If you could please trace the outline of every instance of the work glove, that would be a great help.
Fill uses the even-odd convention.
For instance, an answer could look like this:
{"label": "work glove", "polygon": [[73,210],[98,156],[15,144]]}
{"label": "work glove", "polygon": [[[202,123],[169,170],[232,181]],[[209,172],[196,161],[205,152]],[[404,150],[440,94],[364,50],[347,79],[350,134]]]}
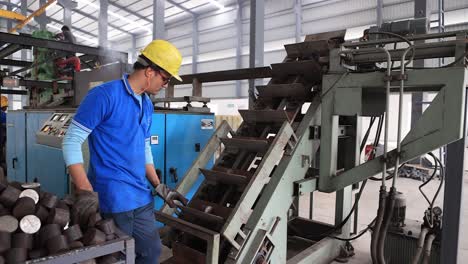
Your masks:
{"label": "work glove", "polygon": [[94,214],[98,211],[99,205],[98,194],[95,192],[82,190],[75,194],[75,201],[72,207],[72,219],[74,224],[79,224],[81,228],[86,228],[88,223],[89,217]]}
{"label": "work glove", "polygon": [[160,184],[156,186],[156,187],[153,194],[160,196],[171,208],[175,208],[177,205],[177,203],[184,205],[188,204],[188,199],[186,199],[183,195],[176,191],[169,188],[166,184]]}

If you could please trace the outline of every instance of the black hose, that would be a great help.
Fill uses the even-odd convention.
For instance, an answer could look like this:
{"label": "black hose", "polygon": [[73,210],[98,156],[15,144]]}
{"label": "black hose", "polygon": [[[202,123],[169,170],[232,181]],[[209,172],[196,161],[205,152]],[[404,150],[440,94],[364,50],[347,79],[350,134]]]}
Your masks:
{"label": "black hose", "polygon": [[387,197],[386,205],[385,209],[385,213],[383,217],[382,226],[380,227],[378,239],[377,244],[377,259],[379,264],[384,264],[386,263],[384,255],[384,249],[387,232],[390,225],[391,220],[395,203],[396,191],[396,189],[393,185],[390,189],[389,195]]}
{"label": "black hose", "polygon": [[372,261],[374,264],[378,264],[377,253],[377,248],[378,244],[379,234],[383,220],[386,204],[387,195],[386,188],[385,186],[381,186],[379,196],[379,205],[376,218],[375,224],[372,232],[371,239],[371,249],[370,249]]}

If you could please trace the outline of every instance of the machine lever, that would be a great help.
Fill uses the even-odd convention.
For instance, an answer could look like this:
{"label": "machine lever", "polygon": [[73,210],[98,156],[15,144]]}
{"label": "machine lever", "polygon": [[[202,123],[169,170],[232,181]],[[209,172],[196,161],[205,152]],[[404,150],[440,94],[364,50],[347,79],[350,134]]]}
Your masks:
{"label": "machine lever", "polygon": [[169,172],[172,177],[173,182],[178,182],[177,168],[171,167],[169,170]]}

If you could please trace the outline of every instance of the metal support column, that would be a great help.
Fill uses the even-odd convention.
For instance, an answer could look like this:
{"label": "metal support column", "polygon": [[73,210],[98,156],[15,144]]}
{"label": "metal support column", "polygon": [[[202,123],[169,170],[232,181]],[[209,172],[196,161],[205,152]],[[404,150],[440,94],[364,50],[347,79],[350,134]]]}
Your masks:
{"label": "metal support column", "polygon": [[[21,0],[20,5],[21,14],[25,16],[29,15],[28,14],[28,9],[27,0]],[[21,97],[21,106],[23,107],[29,105],[29,97],[28,95],[24,95],[22,96]],[[27,61],[28,59],[28,51],[24,49],[22,50],[21,51],[21,60],[23,61]],[[25,33],[27,32],[26,27],[23,27],[20,32]],[[29,61],[32,61],[32,52],[29,52],[30,56]]]}
{"label": "metal support column", "polygon": [[164,22],[165,8],[165,1],[163,0],[153,0],[153,39],[164,39],[165,37],[165,26]]}
{"label": "metal support column", "polygon": [[[46,12],[45,12],[40,15],[35,17],[34,16],[34,20],[39,24],[40,28],[40,30],[46,30],[46,26],[50,21],[51,20],[47,17]],[[47,0],[40,0],[39,2],[39,6],[44,6],[47,2]]]}
{"label": "metal support column", "polygon": [[192,74],[194,74],[198,72],[197,65],[198,67],[198,58],[199,48],[198,50],[199,42],[198,23],[198,18],[197,16],[193,16],[192,27]]}
{"label": "metal support column", "polygon": [[[414,14],[414,18],[426,18],[427,20],[426,26],[424,30],[420,32],[417,32],[417,34],[426,34],[429,29],[429,22],[431,13],[430,4],[430,0],[415,0],[414,5],[415,3]],[[411,94],[412,98],[411,119],[411,127],[415,127],[414,126],[422,115],[423,110],[423,106],[422,102],[424,101],[423,92],[416,92]],[[416,60],[412,63],[414,67],[424,67],[424,60]],[[420,164],[420,158],[415,158],[417,159],[412,160],[411,163]],[[424,43],[424,41],[415,41],[414,44],[420,44]]]}
{"label": "metal support column", "polygon": [[377,7],[376,11],[377,11],[376,23],[379,28],[383,23],[383,0],[377,0]]}
{"label": "metal support column", "polygon": [[108,0],[100,0],[99,21],[98,19],[99,46],[102,47],[108,47],[108,33],[107,35],[108,29]]}
{"label": "metal support column", "polygon": [[131,48],[129,49],[129,53],[131,62],[129,63],[134,63],[137,59],[138,53],[137,55],[136,44],[136,37],[133,33],[131,36]]}
{"label": "metal support column", "polygon": [[[237,0],[237,11],[235,23],[236,27],[237,44],[236,49],[236,68],[238,69],[242,68],[242,43],[243,36],[242,23],[243,16],[242,11],[242,4],[241,0]],[[238,98],[241,97],[242,91],[241,85],[241,81],[237,79],[236,84],[236,94]]]}
{"label": "metal support column", "polygon": [[[164,22],[165,10],[165,1],[163,0],[153,0],[153,39],[164,39],[165,37],[165,26]],[[152,95],[149,97],[153,99],[158,98],[162,98],[166,97],[166,89],[162,89],[157,95]],[[162,102],[161,104],[157,104],[155,105],[162,106],[163,106]]]}
{"label": "metal support column", "polygon": [[294,8],[295,14],[295,37],[296,43],[298,43],[302,41],[301,39],[302,33],[302,0],[295,0],[295,4]]}
{"label": "metal support column", "polygon": [[462,212],[461,214],[463,198],[464,176],[464,161],[466,146],[465,137],[448,145],[447,150],[447,161],[444,192],[443,215],[442,240],[440,259],[440,263],[458,263],[458,254],[460,235],[459,236]]}
{"label": "metal support column", "polygon": [[[264,58],[264,0],[251,0],[250,17],[250,38],[249,67],[252,68],[259,67],[263,66]],[[259,80],[249,79],[249,109],[252,108],[255,101],[255,87],[256,83],[261,84]]]}
{"label": "metal support column", "polygon": [[77,2],[70,0],[58,0],[57,3],[61,6],[63,7],[63,24],[67,26],[71,29],[72,29],[72,10],[76,8],[77,6]]}

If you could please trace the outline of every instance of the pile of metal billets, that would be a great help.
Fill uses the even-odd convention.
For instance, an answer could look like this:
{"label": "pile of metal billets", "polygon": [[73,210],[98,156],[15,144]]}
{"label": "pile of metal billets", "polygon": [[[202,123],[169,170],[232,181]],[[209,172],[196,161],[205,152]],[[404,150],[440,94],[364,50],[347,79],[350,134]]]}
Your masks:
{"label": "pile of metal billets", "polygon": [[[98,211],[91,212],[86,224],[72,220],[74,200],[74,196],[68,195],[61,199],[50,193],[41,191],[39,183],[0,182],[0,263],[23,263],[28,260],[32,263],[72,263],[86,261],[85,263],[114,263],[119,262],[121,248],[112,252],[95,252],[89,255],[89,249],[96,246],[102,246],[108,241],[115,241],[132,240],[116,228],[112,219],[103,219]],[[64,255],[70,256],[74,252],[88,252],[86,256],[75,258],[76,261],[57,260],[57,256]]]}

